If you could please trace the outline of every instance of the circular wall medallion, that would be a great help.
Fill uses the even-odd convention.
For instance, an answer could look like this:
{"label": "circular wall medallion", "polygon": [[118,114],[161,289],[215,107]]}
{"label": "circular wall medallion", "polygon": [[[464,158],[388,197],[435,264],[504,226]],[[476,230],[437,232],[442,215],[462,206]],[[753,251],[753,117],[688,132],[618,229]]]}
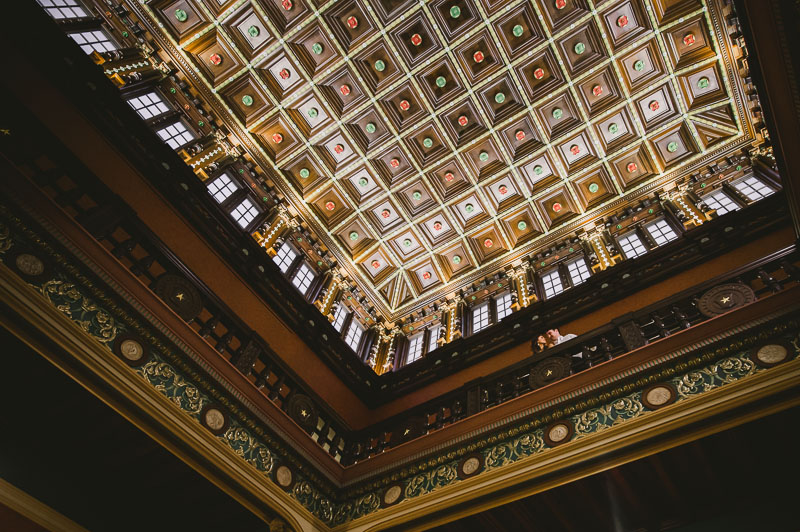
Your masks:
{"label": "circular wall medallion", "polygon": [[576,55],[580,55],[584,53],[586,49],[586,45],[581,42],[579,42],[575,44],[573,48],[574,52]]}
{"label": "circular wall medallion", "polygon": [[375,61],[374,66],[375,70],[379,72],[383,72],[386,68],[386,63],[382,60],[379,59]]}
{"label": "circular wall medallion", "polygon": [[452,6],[449,11],[451,18],[458,18],[461,14],[461,10],[459,6]]}
{"label": "circular wall medallion", "polygon": [[406,100],[401,100],[399,104],[400,109],[404,111],[408,111],[410,108],[410,103]]}
{"label": "circular wall medallion", "polygon": [[544,77],[545,73],[543,69],[540,67],[538,67],[534,69],[533,74],[535,79],[540,80]]}
{"label": "circular wall medallion", "polygon": [[370,122],[366,124],[365,128],[366,132],[371,134],[376,132],[377,127],[375,123],[371,122]]}
{"label": "circular wall medallion", "polygon": [[479,154],[479,160],[483,162],[484,162],[488,161],[489,157],[489,156],[488,152],[484,151],[481,151]]}
{"label": "circular wall medallion", "polygon": [[294,472],[289,466],[282,464],[276,467],[273,474],[275,483],[282,488],[287,491],[291,490],[295,482],[295,477]]}
{"label": "circular wall medallion", "polygon": [[641,401],[643,405],[650,409],[657,409],[675,402],[677,396],[677,392],[674,386],[670,383],[660,383],[651,386],[643,390]]}
{"label": "circular wall medallion", "polygon": [[759,345],[749,351],[749,358],[760,367],[768,368],[779,364],[788,360],[792,351],[791,345],[782,341],[770,341],[769,343]]}
{"label": "circular wall medallion", "polygon": [[532,388],[538,388],[546,385],[570,375],[570,362],[567,358],[555,356],[541,361],[532,368],[529,377],[529,383]]}
{"label": "circular wall medallion", "polygon": [[523,231],[527,229],[527,222],[523,220],[522,220],[518,222],[517,225],[518,230]]}
{"label": "circular wall medallion", "polygon": [[358,240],[359,236],[359,234],[355,231],[353,231],[349,233],[349,237],[351,241],[353,241]]}
{"label": "circular wall medallion", "polygon": [[323,53],[324,49],[323,45],[319,42],[315,42],[312,46],[312,52],[316,55],[320,55]]}
{"label": "circular wall medallion", "polygon": [[401,484],[395,484],[388,487],[383,493],[381,497],[381,507],[387,507],[396,504],[402,500],[404,496],[403,488]]}
{"label": "circular wall medallion", "polygon": [[203,307],[202,300],[199,293],[193,285],[187,280],[182,277],[171,274],[164,274],[155,281],[153,289],[155,293],[183,319],[189,321],[196,317],[201,311]]}
{"label": "circular wall medallion", "polygon": [[36,278],[40,277],[45,273],[46,269],[44,262],[39,258],[31,253],[23,252],[19,252],[14,258],[13,263],[19,273],[25,276]]}
{"label": "circular wall medallion", "polygon": [[301,426],[307,429],[315,429],[318,423],[318,415],[316,407],[310,398],[302,394],[296,394],[291,397],[287,403],[287,413]]}
{"label": "circular wall medallion", "polygon": [[340,93],[344,96],[348,96],[351,92],[350,86],[345,84],[340,86]]}
{"label": "circular wall medallion", "polygon": [[424,147],[427,148],[431,148],[433,145],[433,139],[429,137],[425,137],[422,142]]}
{"label": "circular wall medallion", "polygon": [[261,31],[260,28],[254,25],[252,25],[247,29],[248,33],[251,37],[255,38],[259,36]]}
{"label": "circular wall medallion", "polygon": [[242,96],[241,100],[243,104],[244,105],[248,107],[253,105],[254,101],[253,97],[248,94],[246,94]]}
{"label": "circular wall medallion", "polygon": [[698,304],[698,308],[702,314],[708,317],[714,317],[728,312],[736,308],[755,301],[755,295],[750,287],[740,283],[729,283],[717,286],[704,293],[700,298]]}
{"label": "circular wall medallion", "polygon": [[588,187],[589,192],[593,194],[598,192],[599,189],[599,185],[596,183],[590,183]]}
{"label": "circular wall medallion", "polygon": [[122,334],[124,335],[118,335],[114,342],[113,351],[116,355],[120,357],[124,362],[133,367],[137,367],[142,365],[147,362],[149,358],[149,354],[142,340],[134,335]]}
{"label": "circular wall medallion", "polygon": [[435,84],[440,88],[444,88],[446,85],[447,81],[445,77],[443,76],[438,76],[435,80]]}
{"label": "circular wall medallion", "polygon": [[563,110],[560,108],[556,108],[552,110],[552,117],[557,120],[562,118],[563,116]]}
{"label": "circular wall medallion", "polygon": [[634,63],[633,67],[637,72],[641,72],[644,68],[645,65],[643,60],[638,60]]}
{"label": "circular wall medallion", "polygon": [[310,171],[306,168],[301,168],[299,172],[300,177],[304,179],[308,178],[310,175]]}
{"label": "circular wall medallion", "polygon": [[460,264],[462,260],[461,256],[459,255],[454,255],[452,258],[452,262],[455,264]]}
{"label": "circular wall medallion", "polygon": [[569,420],[561,420],[545,428],[543,436],[545,443],[552,447],[560,445],[569,441],[573,436],[575,429],[574,424]]}
{"label": "circular wall medallion", "polygon": [[416,33],[412,35],[410,39],[412,44],[415,46],[420,46],[422,43],[422,38],[420,34]]}
{"label": "circular wall medallion", "polygon": [[226,431],[229,425],[229,421],[227,416],[219,406],[214,404],[207,404],[202,410],[200,414],[200,423],[215,435],[221,435]]}
{"label": "circular wall medallion", "polygon": [[505,100],[505,94],[502,92],[498,92],[497,94],[496,92],[494,99],[497,104],[502,104]]}
{"label": "circular wall medallion", "polygon": [[174,13],[176,19],[180,22],[184,22],[188,19],[188,15],[186,11],[182,9],[176,9]]}
{"label": "circular wall medallion", "polygon": [[472,453],[461,459],[457,466],[457,474],[459,479],[464,479],[478,474],[484,469],[484,457],[479,453]]}

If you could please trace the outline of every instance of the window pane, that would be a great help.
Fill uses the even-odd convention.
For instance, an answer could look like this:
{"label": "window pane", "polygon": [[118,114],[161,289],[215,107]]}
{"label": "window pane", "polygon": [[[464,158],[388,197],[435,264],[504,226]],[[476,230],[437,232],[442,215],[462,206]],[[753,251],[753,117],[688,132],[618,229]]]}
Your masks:
{"label": "window pane", "polygon": [[245,198],[231,213],[231,215],[241,228],[246,228],[249,224],[259,213],[258,208],[251,202],[249,198]]}
{"label": "window pane", "polygon": [[287,244],[280,247],[276,255],[273,260],[278,266],[282,273],[286,273],[289,268],[297,256],[297,253]]}
{"label": "window pane", "polygon": [[341,332],[342,327],[347,317],[348,312],[344,304],[343,305],[340,301],[334,314],[333,328],[338,332]]}
{"label": "window pane", "polygon": [[354,319],[351,323],[349,328],[345,337],[345,341],[349,347],[355,351],[357,351],[363,332],[363,330],[356,320]]}
{"label": "window pane", "polygon": [[739,207],[724,191],[720,190],[702,197],[702,199],[709,208],[716,210],[717,215],[719,216],[739,209]]}
{"label": "window pane", "polygon": [[511,305],[512,301],[511,294],[509,293],[496,297],[497,319],[499,321],[512,313]]}
{"label": "window pane", "polygon": [[632,232],[618,239],[623,253],[626,258],[630,259],[638,257],[646,253],[648,251],[639,237],[635,232]]}
{"label": "window pane", "polygon": [[677,238],[678,236],[669,224],[663,218],[647,225],[646,228],[656,243],[659,246],[664,244]]}
{"label": "window pane", "polygon": [[186,127],[182,122],[178,121],[161,129],[157,130],[157,133],[164,142],[174,149],[178,149],[188,143],[195,139],[194,134],[186,128]]}
{"label": "window pane", "polygon": [[296,288],[297,287],[299,291],[305,295],[316,276],[312,269],[307,264],[303,263],[295,274],[294,279],[293,277],[292,282]]}
{"label": "window pane", "polygon": [[545,292],[545,298],[548,299],[564,291],[560,276],[557,269],[556,269],[542,275],[542,280]]}
{"label": "window pane", "polygon": [[59,20],[77,18],[89,16],[88,14],[81,4],[75,0],[37,0],[38,2],[52,18]]}
{"label": "window pane", "polygon": [[423,342],[423,333],[419,333],[410,338],[409,339],[409,347],[408,354],[406,359],[406,363],[410,363],[420,358],[422,354]]}
{"label": "window pane", "polygon": [[567,263],[567,267],[573,286],[576,286],[587,280],[591,276],[583,257]]}
{"label": "window pane", "polygon": [[67,34],[77,43],[78,43],[85,53],[90,54],[94,51],[101,52],[111,51],[116,49],[116,46],[104,32],[99,30],[95,30],[93,31],[88,31],[71,33]]}
{"label": "window pane", "polygon": [[483,304],[473,310],[473,325],[472,329],[473,333],[479,332],[481,330],[485,328],[489,325],[489,311],[488,304]]}
{"label": "window pane", "polygon": [[437,341],[439,337],[441,330],[442,325],[438,325],[429,329],[430,333],[430,337],[429,341],[428,350],[429,353],[434,350],[438,348],[438,344]]}
{"label": "window pane", "polygon": [[751,201],[756,201],[768,196],[775,192],[772,188],[768,186],[754,176],[750,176],[732,183],[734,187]]}
{"label": "window pane", "polygon": [[231,180],[227,174],[223,174],[208,184],[207,188],[210,193],[218,203],[221,203],[227,199],[234,192],[239,188],[237,184]]}
{"label": "window pane", "polygon": [[146,94],[132,98],[127,100],[130,106],[139,114],[142,119],[149,119],[160,115],[170,110],[157,92],[151,92]]}

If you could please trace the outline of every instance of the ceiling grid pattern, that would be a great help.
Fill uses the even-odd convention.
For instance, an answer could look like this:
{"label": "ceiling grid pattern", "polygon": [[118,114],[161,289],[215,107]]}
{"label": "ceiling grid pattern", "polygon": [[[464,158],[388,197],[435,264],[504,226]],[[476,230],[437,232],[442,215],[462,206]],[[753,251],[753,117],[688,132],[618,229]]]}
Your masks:
{"label": "ceiling grid pattern", "polygon": [[[440,0],[434,2],[345,0],[316,5],[312,0],[247,0],[223,3],[217,14],[211,9],[217,0],[191,3],[191,31],[182,32],[170,14],[187,0],[156,0],[141,6],[160,33],[182,56],[181,63],[217,97],[216,105],[250,137],[241,140],[297,211],[389,320],[544,248],[568,230],[590,224],[623,201],[630,201],[716,155],[736,148],[750,135],[740,101],[727,39],[704,2],[697,0],[522,0],[515,2]],[[245,25],[262,29],[270,35],[251,50],[246,49]],[[287,69],[294,82],[281,85],[282,69]],[[295,10],[301,14],[287,22],[280,17]]]}

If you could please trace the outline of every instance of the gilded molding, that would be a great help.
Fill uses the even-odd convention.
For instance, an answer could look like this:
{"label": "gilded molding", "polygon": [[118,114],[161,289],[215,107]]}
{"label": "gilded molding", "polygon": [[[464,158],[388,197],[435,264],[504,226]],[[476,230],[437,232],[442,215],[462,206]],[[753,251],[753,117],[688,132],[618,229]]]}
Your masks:
{"label": "gilded molding", "polygon": [[[216,438],[226,446],[232,457],[242,460],[270,482],[276,464],[286,461],[297,467],[298,476],[288,495],[312,515],[332,528],[390,510],[381,510],[381,500],[386,487],[399,482],[402,487],[403,504],[461,482],[478,480],[485,475],[536,456],[546,457],[553,450],[544,437],[545,427],[552,422],[567,419],[576,427],[569,441],[576,441],[653,413],[642,401],[642,388],[655,383],[668,381],[677,391],[676,403],[680,403],[769,370],[754,364],[748,356],[748,348],[770,339],[781,338],[792,346],[791,360],[800,355],[799,316],[796,310],[730,338],[671,361],[669,366],[662,366],[645,375],[635,375],[595,394],[522,419],[513,424],[399,470],[387,471],[381,479],[345,491],[341,498],[334,496],[286,448],[263,428],[252,421],[238,404],[186,361],[179,349],[164,342],[161,335],[118,304],[109,287],[98,287],[74,265],[74,257],[65,257],[6,207],[0,205],[0,259],[9,270],[15,271],[9,260],[16,245],[32,250],[53,266],[40,281],[25,280],[64,317],[76,324],[111,355],[114,339],[121,334],[135,334],[147,341],[153,357],[140,367],[131,367],[130,371],[171,402],[174,408],[191,417],[201,431],[200,412],[209,404],[221,404],[232,418],[229,428]],[[483,460],[483,471],[466,480],[460,480],[457,467],[463,456],[478,452]]]}

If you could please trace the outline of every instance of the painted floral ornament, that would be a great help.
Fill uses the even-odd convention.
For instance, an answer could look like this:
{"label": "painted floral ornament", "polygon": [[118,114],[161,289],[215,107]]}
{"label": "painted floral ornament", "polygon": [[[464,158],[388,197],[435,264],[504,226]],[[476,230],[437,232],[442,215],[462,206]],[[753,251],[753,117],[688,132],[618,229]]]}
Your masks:
{"label": "painted floral ornament", "polygon": [[355,241],[358,240],[359,236],[359,234],[355,231],[353,231],[349,233],[349,237],[351,241]]}
{"label": "painted floral ornament", "polygon": [[517,224],[517,226],[518,230],[523,231],[527,229],[527,222],[523,220],[520,220]]}
{"label": "painted floral ornament", "polygon": [[420,46],[422,43],[422,37],[417,33],[416,33],[411,36],[410,40],[413,46]]}
{"label": "painted floral ornament", "polygon": [[557,120],[561,119],[563,116],[563,110],[560,108],[554,108],[552,111],[552,117]]}
{"label": "painted floral ornament", "polygon": [[323,53],[324,49],[323,45],[319,42],[315,42],[312,46],[312,52],[316,55],[320,55]]}
{"label": "painted floral ornament", "polygon": [[518,24],[512,28],[512,32],[513,36],[517,37],[521,37],[524,32],[524,27]]}
{"label": "painted floral ornament", "polygon": [[453,181],[454,178],[454,174],[451,172],[446,172],[444,175],[444,179],[449,182]]}
{"label": "painted floral ornament", "polygon": [[645,65],[644,61],[642,60],[638,60],[634,62],[633,67],[636,71],[640,72],[644,69]]}
{"label": "painted floral ornament", "polygon": [[284,68],[279,71],[279,75],[281,79],[286,80],[290,78],[291,77],[291,73],[288,69]]}
{"label": "painted floral ornament", "polygon": [[272,139],[274,143],[279,144],[283,141],[283,135],[280,133],[275,133],[272,135]]}
{"label": "painted floral ornament", "polygon": [[556,9],[561,10],[565,8],[567,4],[567,0],[555,0],[554,5]]}
{"label": "painted floral ornament", "polygon": [[650,110],[654,112],[659,110],[660,108],[660,104],[657,100],[653,100],[649,102],[648,106]]}
{"label": "painted floral ornament", "polygon": [[592,87],[592,93],[595,97],[599,97],[603,92],[603,88],[601,85],[597,84]]}
{"label": "painted floral ornament", "polygon": [[488,238],[484,240],[484,246],[488,248],[492,247],[493,246],[493,242],[492,239]]}
{"label": "painted floral ornament", "polygon": [[570,146],[570,153],[573,155],[578,155],[581,153],[581,149],[580,148],[577,144],[574,144]]}
{"label": "painted floral ornament", "polygon": [[433,146],[433,139],[429,137],[425,137],[422,142],[422,143],[424,147],[429,149],[430,148]]}
{"label": "painted floral ornament", "polygon": [[477,63],[481,63],[484,61],[485,57],[484,53],[479,50],[473,53],[473,60]]}
{"label": "painted floral ornament", "polygon": [[357,28],[359,24],[358,20],[355,16],[351,16],[346,19],[346,22],[347,26],[351,29],[355,29]]}
{"label": "painted floral ornament", "polygon": [[259,36],[261,31],[259,27],[254,25],[251,25],[248,29],[248,35],[250,35],[250,37],[255,38]]}
{"label": "painted floral ornament", "polygon": [[176,19],[180,22],[184,22],[188,19],[188,15],[186,11],[180,8],[175,10],[174,15]]}
{"label": "painted floral ornament", "polygon": [[377,128],[375,123],[371,122],[368,122],[365,127],[365,131],[370,134],[375,133]]}
{"label": "painted floral ornament", "polygon": [[462,260],[461,256],[459,255],[454,255],[452,258],[452,262],[455,264],[460,264]]}
{"label": "painted floral ornament", "polygon": [[560,212],[563,208],[560,202],[555,202],[552,206],[552,210],[556,213]]}
{"label": "painted floral ornament", "polygon": [[343,96],[347,96],[351,94],[351,89],[349,85],[345,84],[344,84],[340,86],[340,92]]}
{"label": "painted floral ornament", "polygon": [[325,203],[325,206],[326,210],[331,211],[333,211],[335,208],[335,204],[333,201],[329,201]]}
{"label": "painted floral ornament", "polygon": [[301,168],[299,172],[299,174],[302,179],[306,179],[310,176],[310,172],[309,169],[305,168]]}
{"label": "painted floral ornament", "polygon": [[508,189],[506,185],[500,185],[498,188],[498,192],[502,195],[504,195],[508,193]]}
{"label": "painted floral ornament", "polygon": [[481,151],[479,154],[479,159],[481,162],[485,162],[488,161],[489,157],[489,156],[488,152],[484,151]]}
{"label": "painted floral ornament", "polygon": [[344,151],[344,146],[341,144],[336,144],[334,147],[334,152],[337,154],[342,154]]}
{"label": "painted floral ornament", "polygon": [[358,183],[360,187],[366,187],[368,184],[368,179],[364,177],[363,177],[359,179]]}
{"label": "painted floral ornament", "polygon": [[209,56],[209,61],[212,65],[217,66],[221,65],[223,61],[223,59],[221,55],[217,53],[214,53]]}
{"label": "painted floral ornament", "polygon": [[540,80],[544,77],[545,73],[543,68],[539,67],[538,67],[534,69],[533,74],[535,79]]}
{"label": "painted floral ornament", "polygon": [[291,0],[282,0],[281,4],[282,6],[285,11],[289,11],[293,8],[293,4]]}
{"label": "painted floral ornament", "polygon": [[431,272],[427,271],[425,271],[422,273],[422,277],[424,280],[428,280],[431,279],[432,275]]}
{"label": "painted floral ornament", "polygon": [[443,226],[441,222],[439,221],[435,221],[433,224],[433,229],[436,231],[441,231]]}
{"label": "painted floral ornament", "polygon": [[241,100],[243,105],[249,107],[253,105],[254,101],[253,97],[248,94],[246,94],[242,96]]}
{"label": "painted floral ornament", "polygon": [[460,115],[457,119],[458,124],[463,127],[467,126],[469,119],[466,115]]}
{"label": "painted floral ornament", "polygon": [[403,99],[405,100],[401,100],[399,104],[400,109],[404,111],[408,111],[410,108],[410,104],[407,100]]}
{"label": "painted floral ornament", "polygon": [[599,185],[596,183],[590,183],[588,187],[589,192],[593,194],[597,193],[599,189]]}
{"label": "painted floral ornament", "polygon": [[629,162],[626,166],[626,170],[630,173],[635,173],[638,169],[638,165],[634,162]]}
{"label": "painted floral ornament", "polygon": [[515,132],[515,139],[520,142],[524,140],[526,136],[525,132],[521,129],[520,129]]}
{"label": "painted floral ornament", "polygon": [[394,158],[390,160],[390,167],[391,165],[394,169],[395,168],[399,167],[400,163],[400,162],[398,159]]}
{"label": "painted floral ornament", "polygon": [[391,214],[390,210],[386,209],[383,209],[381,212],[381,217],[385,219],[388,219],[391,215]]}
{"label": "painted floral ornament", "polygon": [[690,32],[683,36],[683,43],[687,46],[691,46],[695,44],[696,40],[695,34]]}
{"label": "painted floral ornament", "polygon": [[381,264],[380,261],[376,260],[371,261],[371,265],[373,269],[377,269],[379,268]]}
{"label": "painted floral ornament", "polygon": [[616,25],[621,28],[625,27],[629,24],[629,20],[627,16],[625,15],[620,15],[616,20]]}

